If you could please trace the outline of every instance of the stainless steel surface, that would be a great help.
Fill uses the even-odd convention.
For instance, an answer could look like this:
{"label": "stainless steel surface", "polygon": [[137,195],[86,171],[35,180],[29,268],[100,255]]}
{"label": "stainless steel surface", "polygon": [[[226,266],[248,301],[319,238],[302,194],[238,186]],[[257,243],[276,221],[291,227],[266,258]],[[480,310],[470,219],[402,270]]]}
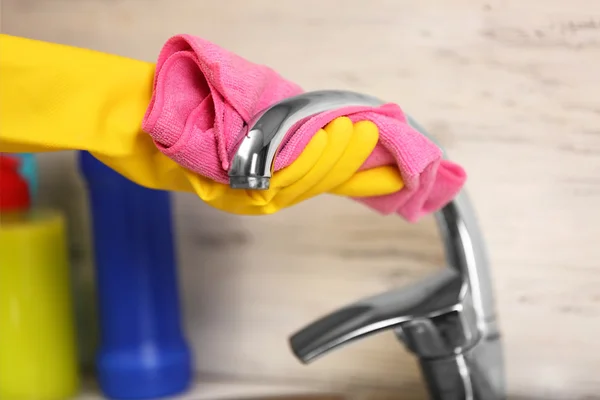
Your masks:
{"label": "stainless steel surface", "polygon": [[[292,351],[303,362],[308,363],[329,351],[376,332],[391,329],[410,351],[418,357],[425,381],[431,398],[437,400],[500,400],[506,398],[504,367],[501,339],[496,319],[490,271],[482,236],[466,193],[462,193],[435,215],[444,243],[447,265],[441,272],[412,285],[359,301],[323,317],[294,334],[290,339]],[[301,120],[317,113],[349,105],[365,105],[376,106],[384,103],[374,98],[350,92],[334,91],[320,91],[297,96],[283,101],[262,112],[249,127],[249,133],[241,141],[234,157],[229,175],[232,188],[266,189],[271,176],[273,161],[288,129]],[[411,124],[422,133],[426,133],[411,120]]]}

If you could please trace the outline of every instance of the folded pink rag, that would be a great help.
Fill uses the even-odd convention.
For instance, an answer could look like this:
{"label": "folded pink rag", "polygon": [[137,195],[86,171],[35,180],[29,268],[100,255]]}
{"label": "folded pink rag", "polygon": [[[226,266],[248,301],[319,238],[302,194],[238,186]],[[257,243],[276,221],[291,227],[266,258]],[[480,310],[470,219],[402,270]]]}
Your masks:
{"label": "folded pink rag", "polygon": [[[283,99],[304,92],[299,86],[285,79],[268,67],[252,63],[206,40],[188,35],[177,35],[168,40],[159,55],[155,75],[153,96],[143,121],[142,129],[150,134],[158,148],[166,155],[185,168],[221,183],[229,183],[227,172],[237,138],[244,134],[249,120],[258,112]],[[369,120],[378,126],[380,134],[379,144],[360,169],[364,170],[384,165],[397,165],[406,186],[398,192],[389,195],[354,199],[383,214],[397,213],[409,221],[416,221],[422,216],[440,209],[458,193],[467,177],[460,165],[442,159],[442,151],[431,141],[409,125],[399,105],[387,104],[380,107],[349,107],[319,114],[307,120],[288,135],[275,161],[275,171],[288,166],[299,156],[314,134],[329,122],[340,116],[348,116],[352,121]]]}

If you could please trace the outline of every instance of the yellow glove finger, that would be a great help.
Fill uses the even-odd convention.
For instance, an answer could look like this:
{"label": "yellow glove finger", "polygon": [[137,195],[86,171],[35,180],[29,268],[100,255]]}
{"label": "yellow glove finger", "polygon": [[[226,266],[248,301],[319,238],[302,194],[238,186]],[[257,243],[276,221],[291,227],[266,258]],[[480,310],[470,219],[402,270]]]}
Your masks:
{"label": "yellow glove finger", "polygon": [[[354,124],[348,117],[343,117],[335,120],[324,129],[327,131],[344,129],[350,132],[350,140],[342,156],[332,168],[327,173],[321,181],[301,195],[288,205],[289,206],[296,204],[323,193],[329,192],[334,188],[339,186],[349,180],[364,163],[371,153],[377,144],[379,136],[377,126],[370,121],[361,121]],[[339,129],[337,125],[345,125]]]}
{"label": "yellow glove finger", "polygon": [[351,121],[347,117],[342,117],[334,120],[321,130],[327,132],[327,144],[322,156],[317,161],[307,174],[299,180],[284,188],[280,191],[270,203],[269,206],[276,209],[281,209],[290,206],[298,198],[308,191],[314,188],[327,177],[331,173],[333,168],[342,157],[347,147],[351,142],[353,126]]}
{"label": "yellow glove finger", "polygon": [[384,166],[357,172],[347,181],[335,188],[329,191],[329,193],[341,196],[354,197],[366,197],[379,196],[394,193],[399,191],[404,187],[404,183],[397,167],[393,166]]}

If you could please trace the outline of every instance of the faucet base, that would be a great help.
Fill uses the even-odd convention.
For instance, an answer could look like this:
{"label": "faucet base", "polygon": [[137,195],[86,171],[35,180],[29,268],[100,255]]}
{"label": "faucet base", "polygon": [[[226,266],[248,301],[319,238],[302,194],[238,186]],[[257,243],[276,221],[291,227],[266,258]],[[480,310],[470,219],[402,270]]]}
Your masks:
{"label": "faucet base", "polygon": [[482,343],[464,353],[445,358],[433,359],[419,359],[421,369],[431,400],[506,400],[506,385],[504,373],[504,363],[499,335],[491,335],[483,339]]}

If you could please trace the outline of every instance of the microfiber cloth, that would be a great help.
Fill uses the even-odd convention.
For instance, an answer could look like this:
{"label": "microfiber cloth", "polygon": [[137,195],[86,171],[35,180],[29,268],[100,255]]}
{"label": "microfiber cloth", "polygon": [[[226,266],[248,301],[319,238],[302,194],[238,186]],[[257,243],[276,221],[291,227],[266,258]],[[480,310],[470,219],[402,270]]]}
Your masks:
{"label": "microfiber cloth", "polygon": [[[227,171],[234,147],[240,136],[245,134],[248,122],[257,113],[280,100],[303,92],[299,86],[283,78],[271,68],[253,63],[206,40],[188,35],[177,35],[168,40],[159,55],[155,75],[152,99],[143,121],[143,130],[150,134],[159,149],[166,155],[182,166],[217,182],[228,183]],[[338,117],[347,116],[352,122],[371,121],[379,129],[379,142],[359,170],[365,170],[392,164],[398,168],[405,186],[395,193],[354,199],[384,214],[396,213],[413,222],[423,215],[440,209],[457,194],[465,182],[466,174],[460,166],[442,158],[442,151],[431,141],[408,124],[406,116],[398,105],[390,103],[379,107],[348,107],[322,113],[308,120],[288,133],[282,148],[275,161],[275,172],[290,165],[300,156],[316,131]]]}

